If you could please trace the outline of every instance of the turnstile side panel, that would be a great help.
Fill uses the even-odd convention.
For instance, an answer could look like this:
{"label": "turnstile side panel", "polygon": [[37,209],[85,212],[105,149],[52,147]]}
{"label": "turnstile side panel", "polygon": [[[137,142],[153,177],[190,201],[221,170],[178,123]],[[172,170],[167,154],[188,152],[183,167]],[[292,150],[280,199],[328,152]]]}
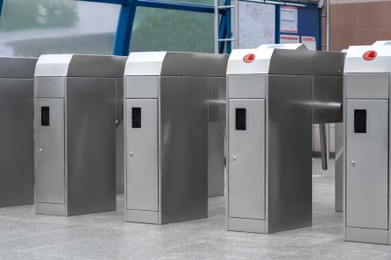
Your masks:
{"label": "turnstile side panel", "polygon": [[343,210],[343,154],[344,152],[343,123],[336,123],[335,126],[335,211],[338,212],[342,212]]}
{"label": "turnstile side panel", "polygon": [[115,107],[115,79],[83,78],[67,78],[66,114],[67,122],[66,128],[67,146],[67,178],[68,210],[68,215],[82,214],[115,210],[116,206],[116,186],[115,141],[115,122],[116,118]]}
{"label": "turnstile side panel", "polygon": [[226,77],[217,77],[215,78],[209,78],[209,98],[208,107],[209,113],[208,136],[208,197],[224,196],[225,188],[225,136],[226,102]]}
{"label": "turnstile side panel", "polygon": [[250,75],[246,74],[244,75],[229,75],[227,79],[228,83],[228,98],[241,98],[243,99],[248,98],[266,98],[267,79],[267,75]]}
{"label": "turnstile side panel", "polygon": [[125,79],[126,84],[125,87],[125,98],[158,98],[159,92],[160,77],[158,76],[126,76]]}
{"label": "turnstile side panel", "polygon": [[349,99],[371,99],[388,98],[388,74],[372,74],[350,75],[349,74],[344,76],[344,83],[346,86],[346,97]]}
{"label": "turnstile side panel", "polygon": [[[36,201],[41,202],[63,204],[65,203],[65,153],[64,112],[64,99],[60,98],[37,98],[35,108],[35,163],[36,161],[35,170]],[[49,126],[42,126],[41,121],[41,107],[49,107]]]}
{"label": "turnstile side panel", "polygon": [[116,134],[116,191],[118,195],[124,193],[124,178],[125,174],[124,169],[124,123],[123,117],[124,109],[124,100],[123,96],[124,92],[124,86],[123,79],[119,79],[121,80],[116,80]]}
{"label": "turnstile side panel", "polygon": [[268,91],[269,95],[267,111],[268,119],[268,132],[267,136],[268,144],[267,152],[268,160],[268,216],[268,232],[271,233],[291,229],[310,226],[312,225],[312,136],[312,76],[303,76],[269,75],[269,84]]}
{"label": "turnstile side panel", "polygon": [[[346,225],[350,227],[354,227],[380,229],[388,229],[388,100],[347,100],[346,140]],[[366,133],[359,133],[355,132],[355,111],[362,110],[366,111]],[[361,120],[357,117],[356,120]]]}
{"label": "turnstile side panel", "polygon": [[343,90],[343,76],[313,76],[313,124],[323,123],[327,123],[342,122],[342,112]]}
{"label": "turnstile side panel", "polygon": [[33,127],[34,110],[33,93],[33,79],[0,79],[0,117],[2,121],[0,125],[0,182],[0,207],[21,205],[34,203],[34,160]]}
{"label": "turnstile side panel", "polygon": [[225,186],[225,124],[222,122],[209,122],[208,127],[208,196],[211,197],[224,196]]}
{"label": "turnstile side panel", "polygon": [[225,124],[226,114],[226,78],[224,77],[219,77],[217,78],[209,78],[209,88],[208,86],[209,92],[208,108],[209,112],[209,122],[224,122]]}
{"label": "turnstile side panel", "polygon": [[63,77],[37,77],[34,79],[35,91],[35,97],[42,98],[64,98],[65,96],[65,83],[66,79]]}
{"label": "turnstile side panel", "polygon": [[186,76],[181,77],[171,76],[164,76],[161,81],[161,94],[160,101],[161,111],[160,115],[161,119],[161,141],[160,154],[161,164],[161,209],[162,223],[168,223],[203,218],[208,216],[208,126],[208,109],[207,105],[208,93],[208,78],[204,77]]}
{"label": "turnstile side panel", "polygon": [[[230,99],[228,104],[229,110],[229,139],[229,158],[228,162],[229,166],[228,175],[229,217],[234,218],[257,219],[265,219],[265,129],[266,125],[265,118],[265,99],[249,99],[245,100],[239,99]],[[245,109],[246,113],[245,117],[246,130],[236,130],[236,109]]]}
{"label": "turnstile side panel", "polygon": [[[158,173],[158,103],[157,99],[126,99],[126,147],[126,175],[126,207],[130,210],[159,211],[158,196],[158,186],[159,182]],[[141,108],[141,128],[132,128],[132,108]]]}

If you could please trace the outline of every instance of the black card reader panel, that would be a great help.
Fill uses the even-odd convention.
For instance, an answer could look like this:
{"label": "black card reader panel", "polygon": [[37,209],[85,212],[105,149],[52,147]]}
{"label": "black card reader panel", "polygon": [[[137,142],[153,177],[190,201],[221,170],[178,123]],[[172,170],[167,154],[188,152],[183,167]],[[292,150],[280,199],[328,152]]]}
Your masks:
{"label": "black card reader panel", "polygon": [[354,111],[354,132],[357,133],[367,133],[367,111],[363,109],[357,109],[355,110]]}
{"label": "black card reader panel", "polygon": [[244,108],[236,108],[236,121],[235,126],[237,131],[238,130],[245,131],[246,129],[246,109]]}

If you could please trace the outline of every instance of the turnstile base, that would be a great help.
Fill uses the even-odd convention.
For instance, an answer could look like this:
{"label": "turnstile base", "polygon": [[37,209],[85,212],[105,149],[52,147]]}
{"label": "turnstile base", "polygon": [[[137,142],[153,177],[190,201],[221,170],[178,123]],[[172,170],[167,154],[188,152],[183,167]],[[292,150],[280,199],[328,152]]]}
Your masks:
{"label": "turnstile base", "polygon": [[375,229],[371,229],[353,228],[346,227],[345,233],[345,240],[351,242],[362,242],[366,243],[385,244],[389,244],[389,240],[388,237],[389,233],[388,230]]}
{"label": "turnstile base", "polygon": [[242,232],[255,233],[266,234],[266,221],[262,220],[251,219],[233,218],[228,218],[228,230],[231,231],[237,231]]}
{"label": "turnstile base", "polygon": [[132,222],[150,224],[161,224],[159,221],[159,213],[155,211],[149,211],[135,210],[131,210],[127,209],[126,217],[126,221],[128,222]]}
{"label": "turnstile base", "polygon": [[66,207],[64,204],[46,203],[37,202],[35,206],[36,208],[36,214],[45,215],[51,215],[62,216],[66,216]]}

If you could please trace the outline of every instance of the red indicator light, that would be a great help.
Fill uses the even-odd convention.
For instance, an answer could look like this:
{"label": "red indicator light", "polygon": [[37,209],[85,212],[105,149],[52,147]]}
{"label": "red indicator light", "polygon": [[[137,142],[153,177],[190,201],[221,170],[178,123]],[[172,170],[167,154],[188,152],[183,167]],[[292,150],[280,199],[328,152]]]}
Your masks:
{"label": "red indicator light", "polygon": [[370,51],[368,51],[363,54],[363,59],[367,61],[371,61],[375,59],[377,56],[377,52],[372,50]]}
{"label": "red indicator light", "polygon": [[243,61],[246,63],[250,63],[254,61],[256,57],[256,55],[254,54],[248,54],[244,56]]}

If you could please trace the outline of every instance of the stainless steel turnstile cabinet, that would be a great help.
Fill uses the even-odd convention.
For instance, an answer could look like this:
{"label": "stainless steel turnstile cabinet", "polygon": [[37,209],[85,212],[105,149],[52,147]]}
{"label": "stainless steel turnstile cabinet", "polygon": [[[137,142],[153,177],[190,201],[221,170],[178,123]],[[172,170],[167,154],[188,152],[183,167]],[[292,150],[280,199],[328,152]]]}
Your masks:
{"label": "stainless steel turnstile cabinet", "polygon": [[[124,112],[125,124],[126,213],[126,221],[133,222],[160,224],[204,218],[208,216],[208,110],[209,90],[220,85],[225,86],[225,73],[228,56],[224,55],[164,52],[130,53],[125,70],[125,108]],[[221,107],[213,106],[216,118]]]}
{"label": "stainless steel turnstile cabinet", "polygon": [[2,121],[0,125],[0,207],[13,206],[31,204],[34,202],[34,187],[33,124],[33,117],[34,113],[33,102],[33,84],[34,72],[37,59],[17,58],[0,58],[0,117]]}
{"label": "stainless steel turnstile cabinet", "polygon": [[391,235],[389,227],[390,218],[389,203],[389,187],[390,183],[389,172],[389,148],[390,144],[389,135],[390,110],[389,106],[391,62],[391,47],[377,44],[373,46],[360,46],[350,47],[347,54],[344,73],[344,145],[345,153],[344,176],[344,230],[345,240],[350,241],[387,244],[391,244]]}
{"label": "stainless steel turnstile cabinet", "polygon": [[229,59],[227,70],[228,102],[227,130],[228,142],[228,230],[261,233],[269,233],[310,226],[312,222],[312,123],[342,122],[342,74],[344,53],[329,53],[308,51],[303,45],[294,45],[264,45],[252,50],[234,50]]}
{"label": "stainless steel turnstile cabinet", "polygon": [[83,55],[44,55],[39,58],[36,69],[34,86],[35,92],[35,175],[36,179],[35,190],[36,214],[62,215],[66,216],[115,210],[116,206],[116,126],[118,122],[116,109],[117,105],[116,94],[122,89],[121,85],[126,58],[122,57]]}

